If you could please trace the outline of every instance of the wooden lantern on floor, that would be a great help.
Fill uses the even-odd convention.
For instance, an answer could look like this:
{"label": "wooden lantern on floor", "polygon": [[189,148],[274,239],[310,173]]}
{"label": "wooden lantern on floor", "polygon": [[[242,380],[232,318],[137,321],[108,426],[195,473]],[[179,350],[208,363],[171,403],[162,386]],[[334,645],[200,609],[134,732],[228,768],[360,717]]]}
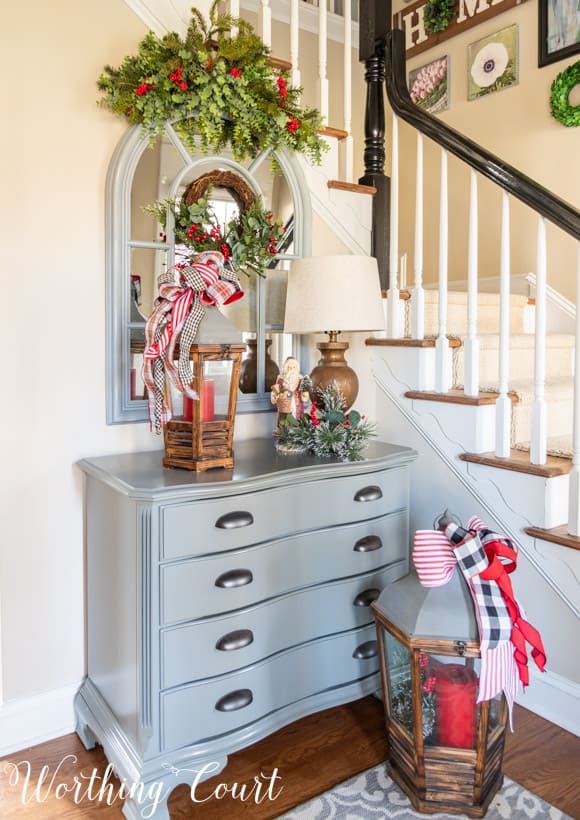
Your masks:
{"label": "wooden lantern on floor", "polygon": [[197,472],[213,468],[231,468],[233,464],[233,437],[241,358],[247,347],[241,341],[241,335],[216,308],[208,308],[198,330],[195,343],[191,347],[192,381],[193,389],[198,393],[199,399],[193,400],[172,389],[167,397],[174,417],[164,426],[165,456],[162,463],[167,467],[179,467]]}
{"label": "wooden lantern on floor", "polygon": [[416,810],[427,813],[464,813],[471,817],[483,817],[492,799],[502,784],[501,764],[503,754],[507,708],[504,695],[476,705],[480,662],[479,635],[472,597],[460,572],[456,570],[451,580],[445,586],[424,588],[414,573],[388,586],[372,606],[376,622],[389,751],[388,772],[410,799]]}

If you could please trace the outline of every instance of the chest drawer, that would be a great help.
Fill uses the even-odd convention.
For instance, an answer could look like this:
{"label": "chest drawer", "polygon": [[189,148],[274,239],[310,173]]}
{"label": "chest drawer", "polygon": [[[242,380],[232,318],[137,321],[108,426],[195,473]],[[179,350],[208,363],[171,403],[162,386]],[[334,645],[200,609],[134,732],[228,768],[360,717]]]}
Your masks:
{"label": "chest drawer", "polygon": [[406,562],[400,562],[392,567],[344,581],[302,590],[226,616],[164,630],[161,636],[162,658],[162,688],[173,687],[196,679],[213,677],[250,665],[281,651],[316,638],[366,625],[374,621],[369,606],[385,585],[403,576],[406,571]]}
{"label": "chest drawer", "polygon": [[200,618],[241,608],[297,589],[368,572],[397,562],[408,561],[408,517],[406,511],[357,524],[318,531],[259,545],[230,553],[185,561],[161,567],[161,617],[164,624]]}
{"label": "chest drawer", "polygon": [[376,672],[378,668],[375,626],[369,626],[289,650],[269,660],[230,675],[163,693],[161,699],[163,745],[165,750],[177,748],[209,738],[229,733],[285,706],[330,688],[354,682]]}
{"label": "chest drawer", "polygon": [[161,506],[161,548],[163,560],[200,555],[235,549],[247,545],[325,526],[333,526],[379,516],[408,506],[408,489],[405,466],[380,472],[307,482],[200,502]]}

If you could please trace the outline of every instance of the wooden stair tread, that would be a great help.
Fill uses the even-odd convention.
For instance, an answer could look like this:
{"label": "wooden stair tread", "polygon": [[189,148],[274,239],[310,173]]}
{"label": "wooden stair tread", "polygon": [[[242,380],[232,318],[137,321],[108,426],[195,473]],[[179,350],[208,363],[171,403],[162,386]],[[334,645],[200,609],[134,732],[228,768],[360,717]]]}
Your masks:
{"label": "wooden stair tread", "polygon": [[281,59],[270,56],[268,59],[271,65],[281,71],[290,71],[292,68],[292,63]]}
{"label": "wooden stair tread", "polygon": [[[458,388],[454,388],[444,393],[432,391],[407,391],[404,395],[408,398],[430,401],[476,406],[481,406],[495,404],[499,394],[495,392],[487,391],[481,391],[477,397],[473,397],[465,395],[464,391]],[[510,392],[509,396],[513,402],[517,402],[517,396]]]}
{"label": "wooden stair tread", "polygon": [[318,130],[317,133],[323,136],[327,136],[334,137],[340,140],[345,139],[350,135],[346,130],[344,130],[329,126],[323,128]]}
{"label": "wooden stair tread", "polygon": [[460,459],[468,462],[549,478],[569,474],[572,464],[570,459],[554,456],[548,456],[545,465],[532,464],[529,460],[529,454],[512,448],[509,458],[499,458],[492,452],[479,454],[475,453],[464,453],[459,455]]}
{"label": "wooden stair tread", "polygon": [[328,188],[358,193],[362,193],[372,195],[376,194],[377,190],[374,186],[360,185],[362,184],[345,182],[340,180],[329,180],[327,184]]}
{"label": "wooden stair tread", "polygon": [[560,526],[548,529],[533,527],[525,528],[525,532],[533,537],[559,544],[573,549],[580,550],[580,537],[569,534],[566,525],[560,525]]}
{"label": "wooden stair tread", "polygon": [[[436,338],[416,339],[405,338],[393,339],[386,339],[370,337],[365,340],[366,346],[383,346],[406,347],[429,348],[435,347],[436,342]],[[460,339],[448,337],[449,345],[452,348],[460,347],[462,343]]]}

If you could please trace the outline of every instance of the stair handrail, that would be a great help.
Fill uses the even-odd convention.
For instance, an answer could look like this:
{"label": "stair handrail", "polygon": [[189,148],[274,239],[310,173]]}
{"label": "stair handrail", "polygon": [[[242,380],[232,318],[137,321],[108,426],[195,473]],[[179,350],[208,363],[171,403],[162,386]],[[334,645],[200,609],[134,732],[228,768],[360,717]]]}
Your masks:
{"label": "stair handrail", "polygon": [[558,197],[546,188],[523,173],[423,109],[412,101],[408,90],[406,76],[405,34],[402,30],[396,29],[387,33],[385,42],[386,70],[386,91],[391,107],[396,115],[435,142],[540,214],[570,235],[580,241],[580,213],[568,202]]}

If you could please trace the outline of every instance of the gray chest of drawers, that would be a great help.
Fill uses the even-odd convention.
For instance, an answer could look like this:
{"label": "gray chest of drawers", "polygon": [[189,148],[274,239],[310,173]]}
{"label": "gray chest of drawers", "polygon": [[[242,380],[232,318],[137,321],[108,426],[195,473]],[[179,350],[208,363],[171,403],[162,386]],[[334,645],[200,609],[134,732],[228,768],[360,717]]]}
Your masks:
{"label": "gray chest of drawers", "polygon": [[384,586],[408,572],[408,467],[415,455],[410,449],[373,441],[363,462],[329,463],[307,455],[279,455],[269,440],[248,440],[236,446],[234,470],[200,473],[162,469],[159,452],[86,459],[79,464],[86,475],[87,600],[88,676],[76,698],[77,732],[88,748],[98,739],[122,781],[143,787],[124,803],[124,816],[168,818],[166,798],[175,785],[215,774],[226,765],[228,754],[254,742],[304,715],[364,696],[380,688],[370,604]]}

